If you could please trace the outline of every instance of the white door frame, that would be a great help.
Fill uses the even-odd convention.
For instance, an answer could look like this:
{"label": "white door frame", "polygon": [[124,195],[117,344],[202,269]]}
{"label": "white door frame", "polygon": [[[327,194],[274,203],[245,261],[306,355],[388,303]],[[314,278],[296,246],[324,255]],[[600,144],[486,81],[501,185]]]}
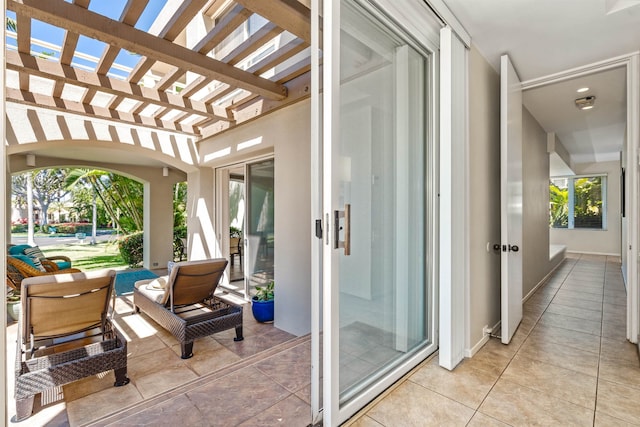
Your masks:
{"label": "white door frame", "polygon": [[626,203],[628,207],[627,248],[627,312],[627,339],[633,343],[638,343],[638,337],[640,325],[640,297],[638,279],[639,246],[640,240],[639,235],[640,229],[638,222],[640,218],[640,170],[639,166],[640,126],[640,53],[635,52],[612,58],[542,77],[522,82],[523,91],[595,73],[614,68],[625,67],[627,79],[627,130],[626,177],[628,185],[626,185]]}

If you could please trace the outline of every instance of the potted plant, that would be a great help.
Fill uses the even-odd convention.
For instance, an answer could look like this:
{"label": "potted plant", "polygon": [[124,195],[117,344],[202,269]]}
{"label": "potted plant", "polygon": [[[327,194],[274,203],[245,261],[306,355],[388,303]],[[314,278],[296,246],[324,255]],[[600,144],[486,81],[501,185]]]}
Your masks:
{"label": "potted plant", "polygon": [[17,290],[12,290],[7,293],[7,312],[13,321],[18,321],[20,316],[21,303],[20,292]]}
{"label": "potted plant", "polygon": [[263,323],[273,321],[274,319],[274,282],[272,279],[266,286],[260,287],[256,287],[256,293],[252,298],[252,312],[256,321]]}

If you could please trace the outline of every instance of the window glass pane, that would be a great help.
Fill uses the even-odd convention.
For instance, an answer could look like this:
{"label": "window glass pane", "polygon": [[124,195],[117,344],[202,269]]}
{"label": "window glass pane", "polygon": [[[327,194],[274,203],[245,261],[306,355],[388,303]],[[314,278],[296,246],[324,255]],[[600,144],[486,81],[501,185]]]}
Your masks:
{"label": "window glass pane", "polygon": [[568,178],[552,178],[550,184],[550,227],[555,228],[568,228],[568,199],[569,195],[568,182]]}
{"label": "window glass pane", "polygon": [[603,210],[602,187],[602,177],[587,177],[574,179],[574,228],[597,228],[601,229],[603,225]]}

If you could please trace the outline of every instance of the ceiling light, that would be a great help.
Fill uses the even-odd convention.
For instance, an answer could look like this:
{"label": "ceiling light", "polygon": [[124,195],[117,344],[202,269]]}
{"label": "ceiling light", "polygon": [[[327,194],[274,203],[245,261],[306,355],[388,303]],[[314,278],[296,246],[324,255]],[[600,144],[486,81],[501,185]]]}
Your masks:
{"label": "ceiling light", "polygon": [[576,99],[575,102],[576,107],[581,110],[585,110],[593,108],[595,101],[595,96],[587,96],[585,97]]}
{"label": "ceiling light", "polygon": [[578,94],[579,93],[583,93],[588,91],[589,89],[589,87],[584,87],[577,89]]}

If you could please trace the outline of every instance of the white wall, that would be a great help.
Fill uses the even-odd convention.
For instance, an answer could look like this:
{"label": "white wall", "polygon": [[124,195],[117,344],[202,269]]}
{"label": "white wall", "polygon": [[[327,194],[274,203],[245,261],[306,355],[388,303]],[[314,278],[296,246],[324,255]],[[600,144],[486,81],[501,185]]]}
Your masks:
{"label": "white wall", "polygon": [[620,173],[620,161],[615,161],[575,165],[575,171],[577,175],[601,174],[605,173],[607,177],[607,225],[606,230],[566,229],[550,229],[550,239],[552,244],[566,245],[568,251],[572,252],[620,255],[621,250]]}
{"label": "white wall", "polygon": [[[277,111],[211,138],[200,143],[200,156],[203,163],[212,168],[229,164],[258,155],[273,152],[275,159],[275,295],[275,326],[296,335],[302,335],[310,332],[311,322],[311,241],[313,222],[311,217],[310,132],[310,102],[306,100]],[[243,144],[252,146],[243,149]],[[252,315],[247,311],[244,315]]]}
{"label": "white wall", "polygon": [[[493,251],[492,246],[500,241],[500,79],[498,74],[473,46],[469,56],[469,149],[470,227],[470,307],[468,331],[469,335],[466,345],[467,353],[473,353],[482,342],[484,325],[493,326],[500,320],[500,253]],[[491,249],[487,252],[486,245],[490,244]]]}

